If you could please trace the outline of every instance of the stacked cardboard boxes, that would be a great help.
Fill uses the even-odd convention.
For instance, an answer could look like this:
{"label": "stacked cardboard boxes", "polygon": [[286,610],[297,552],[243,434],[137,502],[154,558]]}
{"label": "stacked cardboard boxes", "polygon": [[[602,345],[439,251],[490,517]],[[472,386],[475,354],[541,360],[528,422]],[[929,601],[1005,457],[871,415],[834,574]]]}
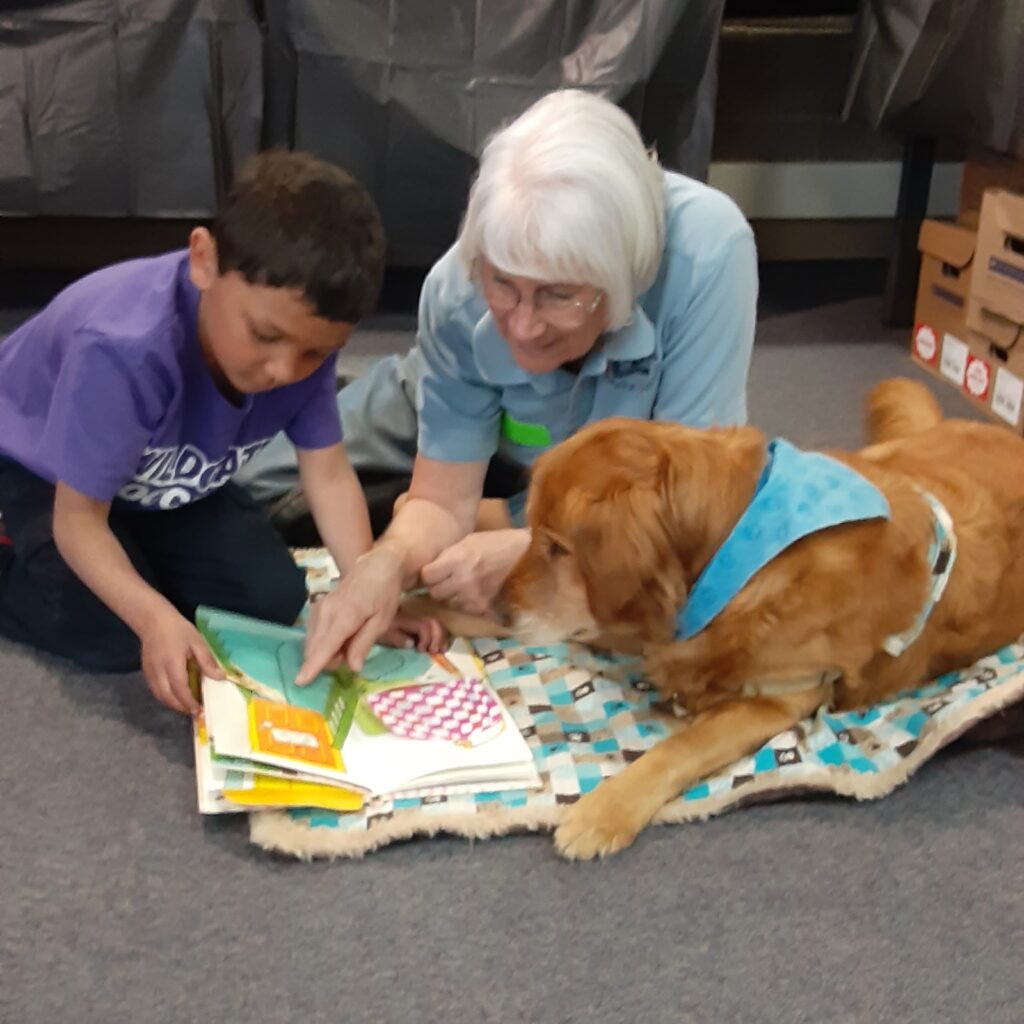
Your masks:
{"label": "stacked cardboard boxes", "polygon": [[1024,194],[1024,161],[1015,157],[988,151],[978,151],[965,161],[959,199],[959,223],[976,230],[978,227],[982,201],[985,192],[990,189],[996,189]]}
{"label": "stacked cardboard boxes", "polygon": [[1024,195],[985,185],[1017,185],[1024,193],[1024,161],[1001,160],[987,165],[967,163],[965,170],[958,224],[924,221],[919,240],[922,259],[911,351],[914,359],[958,388],[975,404],[1008,427],[1024,434]]}

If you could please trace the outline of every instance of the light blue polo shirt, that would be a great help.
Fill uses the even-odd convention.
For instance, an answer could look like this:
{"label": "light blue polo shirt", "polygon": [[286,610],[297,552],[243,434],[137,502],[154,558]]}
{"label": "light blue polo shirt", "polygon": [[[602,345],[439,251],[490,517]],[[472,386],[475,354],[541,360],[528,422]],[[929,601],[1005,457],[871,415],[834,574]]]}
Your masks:
{"label": "light blue polo shirt", "polygon": [[609,334],[587,357],[578,374],[561,369],[533,376],[517,366],[485,303],[469,279],[453,247],[434,267],[425,281],[420,301],[418,342],[423,370],[418,391],[419,452],[440,462],[486,461],[497,451],[528,467],[543,451],[573,435],[586,424],[614,416],[673,421],[699,427],[746,422],[746,386],[755,327],[758,282],[756,251],[751,228],[730,198],[708,186],[674,173],[666,173],[666,243],[656,281],[638,300],[630,325]]}

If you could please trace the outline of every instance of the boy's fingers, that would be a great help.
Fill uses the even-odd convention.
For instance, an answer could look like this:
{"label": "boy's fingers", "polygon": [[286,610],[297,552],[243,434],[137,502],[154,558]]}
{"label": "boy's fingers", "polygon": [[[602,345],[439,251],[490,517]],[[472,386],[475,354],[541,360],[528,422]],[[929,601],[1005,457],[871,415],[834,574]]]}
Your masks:
{"label": "boy's fingers", "polygon": [[186,709],[177,698],[173,691],[169,682],[163,672],[157,671],[152,678],[147,678],[151,691],[156,699],[171,709],[181,713],[186,713]]}
{"label": "boy's fingers", "polygon": [[204,640],[200,636],[190,647],[186,665],[186,669],[188,689],[191,699],[190,707],[195,714],[195,706],[202,706],[202,680],[203,676],[218,679],[224,679],[224,673],[208,648]]}
{"label": "boy's fingers", "polygon": [[194,697],[186,682],[183,692],[180,687],[174,692],[178,699],[179,708],[182,713],[194,716],[202,712],[202,704]]}
{"label": "boy's fingers", "polygon": [[316,651],[311,654],[308,653],[295,678],[295,684],[299,686],[306,686],[316,678],[323,670],[328,662]]}
{"label": "boy's fingers", "polygon": [[189,684],[187,665],[187,660],[180,660],[170,665],[168,671],[168,684],[171,692],[176,700],[178,709],[184,713],[195,714],[201,710],[201,706],[192,694]]}
{"label": "boy's fingers", "polygon": [[387,646],[398,648],[408,648],[413,646],[414,640],[405,629],[399,626],[392,626],[387,630],[378,638],[378,642]]}
{"label": "boy's fingers", "polygon": [[144,671],[144,677],[152,695],[159,701],[164,704],[168,704],[169,694],[164,680],[152,669],[147,667]]}
{"label": "boy's fingers", "polygon": [[295,680],[297,685],[307,685],[329,665],[344,645],[354,628],[349,622],[355,617],[346,610],[347,614],[343,614],[337,617],[322,615],[315,629],[307,632],[305,648],[305,657]]}
{"label": "boy's fingers", "polygon": [[297,685],[306,685],[319,673],[331,654],[326,652],[328,647],[333,645],[326,642],[328,631],[325,627],[325,620],[323,616],[315,618],[311,617],[307,629],[304,644],[304,658],[295,679]]}
{"label": "boy's fingers", "polygon": [[307,636],[316,632],[322,615],[322,610],[323,600],[313,602],[310,606],[309,614],[306,626]]}
{"label": "boy's fingers", "polygon": [[422,652],[430,651],[430,639],[429,620],[420,620],[416,625],[416,649]]}
{"label": "boy's fingers", "polygon": [[428,650],[432,649],[432,640],[433,634],[431,618],[422,618],[416,623],[416,627],[418,646],[420,650]]}
{"label": "boy's fingers", "polygon": [[200,639],[192,646],[191,651],[202,673],[207,676],[217,679],[224,679],[224,674],[219,664],[210,651],[204,640]]}
{"label": "boy's fingers", "polygon": [[442,624],[437,619],[429,618],[431,639],[430,640],[430,649],[432,653],[438,653],[443,647],[446,637],[446,630]]}
{"label": "boy's fingers", "polygon": [[396,609],[392,604],[386,615],[379,606],[388,600],[372,586],[368,590],[354,596],[348,591],[338,590],[318,604],[323,610],[306,634],[305,657],[295,680],[297,685],[305,685],[312,681],[332,660],[339,652],[344,652],[348,665],[358,672],[372,644],[391,622]]}
{"label": "boy's fingers", "polygon": [[361,670],[371,648],[383,631],[384,620],[379,616],[372,616],[362,625],[349,642],[346,653],[346,660],[351,669],[357,672]]}

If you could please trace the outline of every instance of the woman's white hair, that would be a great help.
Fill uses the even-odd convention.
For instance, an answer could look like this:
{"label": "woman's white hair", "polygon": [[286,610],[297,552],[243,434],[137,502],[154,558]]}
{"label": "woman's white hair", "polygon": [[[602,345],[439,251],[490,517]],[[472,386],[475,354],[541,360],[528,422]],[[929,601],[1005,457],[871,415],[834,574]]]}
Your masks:
{"label": "woman's white hair", "polygon": [[590,284],[606,294],[610,329],[615,330],[629,322],[636,297],[651,285],[660,263],[665,233],[664,174],[654,155],[648,153],[632,120],[609,100],[578,90],[559,90],[544,97],[486,142],[456,245],[468,273],[480,256],[507,273],[553,282]]}

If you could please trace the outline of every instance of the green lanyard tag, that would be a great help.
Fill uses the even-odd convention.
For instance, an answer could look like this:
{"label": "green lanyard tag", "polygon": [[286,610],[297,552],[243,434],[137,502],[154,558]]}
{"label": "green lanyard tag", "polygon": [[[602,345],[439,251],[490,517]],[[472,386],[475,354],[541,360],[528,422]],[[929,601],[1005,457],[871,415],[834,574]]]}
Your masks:
{"label": "green lanyard tag", "polygon": [[546,447],[552,445],[552,437],[547,427],[542,424],[527,423],[516,419],[506,412],[502,415],[501,430],[502,435],[513,443],[525,447]]}
{"label": "green lanyard tag", "polygon": [[548,447],[551,443],[551,431],[542,423],[524,423],[505,412],[502,416],[502,434],[515,444],[520,444],[524,447]]}

